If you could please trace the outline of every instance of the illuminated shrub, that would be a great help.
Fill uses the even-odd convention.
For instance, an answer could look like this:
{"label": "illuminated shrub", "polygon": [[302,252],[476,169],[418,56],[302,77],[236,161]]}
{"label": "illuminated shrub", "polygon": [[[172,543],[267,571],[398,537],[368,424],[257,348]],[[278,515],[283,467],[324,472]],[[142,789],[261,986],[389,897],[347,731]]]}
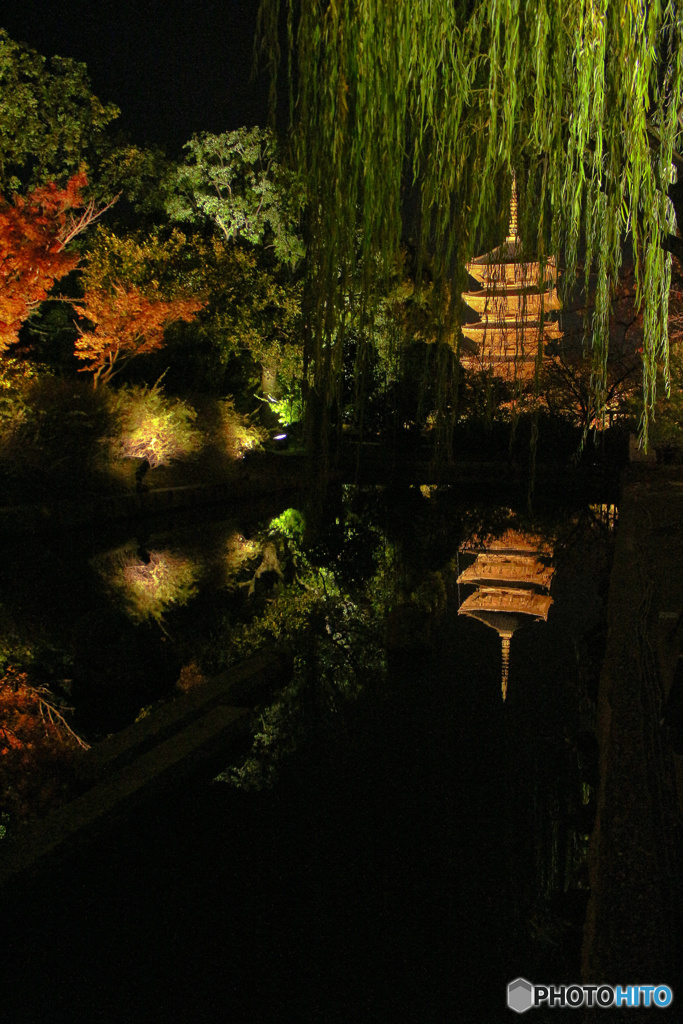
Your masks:
{"label": "illuminated shrub", "polygon": [[261,427],[255,425],[249,418],[235,410],[232,398],[227,398],[220,401],[220,421],[218,443],[225,451],[231,459],[241,459],[247,451],[259,447],[268,436],[266,431]]}
{"label": "illuminated shrub", "polygon": [[287,394],[279,398],[275,398],[271,396],[267,396],[267,401],[270,407],[277,416],[280,423],[285,427],[303,420],[304,412],[304,404],[300,388],[296,386],[289,390]]}
{"label": "illuminated shrub", "polygon": [[94,395],[91,388],[78,381],[65,380],[40,367],[9,358],[0,364],[0,470],[6,480],[15,482],[19,498],[24,501],[48,491],[54,495],[82,493],[91,485],[95,486],[104,472],[101,439],[112,433],[112,415],[108,399],[104,392]]}
{"label": "illuminated shrub", "polygon": [[269,525],[269,532],[276,535],[278,534],[290,540],[296,541],[299,545],[302,542],[305,530],[305,520],[303,514],[298,510],[294,508],[288,508],[278,516],[272,519]]}
{"label": "illuminated shrub", "polygon": [[191,458],[199,454],[208,444],[232,461],[243,457],[246,451],[259,446],[266,436],[266,431],[252,424],[249,418],[235,410],[232,399],[223,399],[218,404],[218,414],[212,413],[208,418],[213,421],[211,428],[205,432],[197,427],[197,411],[185,401],[167,396],[156,384],[153,388],[135,387],[126,388],[113,395],[111,400],[118,422],[118,430],[110,445],[114,458],[146,459],[152,468]]}
{"label": "illuminated shrub", "polygon": [[4,449],[11,441],[12,437],[26,420],[29,413],[27,394],[29,382],[34,375],[31,365],[15,358],[5,358],[0,361],[0,442]]}
{"label": "illuminated shrub", "polygon": [[137,387],[125,388],[112,396],[112,403],[119,422],[119,434],[112,442],[113,454],[118,457],[146,459],[152,468],[168,464],[175,460],[186,459],[198,452],[203,443],[203,434],[195,427],[196,411],[188,404],[179,399],[167,397],[156,384],[153,388]]}

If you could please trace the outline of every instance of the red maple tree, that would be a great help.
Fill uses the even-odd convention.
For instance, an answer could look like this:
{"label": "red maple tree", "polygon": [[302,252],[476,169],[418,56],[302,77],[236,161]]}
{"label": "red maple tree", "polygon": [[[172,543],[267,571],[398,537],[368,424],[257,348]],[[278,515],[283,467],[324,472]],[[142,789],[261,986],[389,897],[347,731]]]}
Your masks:
{"label": "red maple tree", "polygon": [[68,795],[76,780],[74,754],[78,747],[87,748],[87,744],[79,738],[68,723],[66,716],[71,709],[65,708],[45,686],[32,684],[26,674],[9,667],[0,678],[0,813],[9,815],[12,826],[49,809]]}
{"label": "red maple tree", "polygon": [[133,357],[154,351],[163,345],[165,328],[171,323],[179,320],[190,321],[204,305],[204,301],[186,298],[164,299],[155,295],[150,297],[135,285],[116,283],[111,290],[94,289],[87,291],[83,299],[74,303],[82,317],[91,323],[92,327],[76,326],[80,334],[75,343],[75,356],[88,364],[80,369],[93,372],[95,388],[99,382],[106,383]]}
{"label": "red maple tree", "polygon": [[67,275],[79,262],[78,254],[65,252],[67,244],[100,216],[110,205],[97,209],[93,201],[86,201],[81,194],[87,183],[86,175],[82,172],[73,176],[63,189],[52,183],[35,188],[24,197],[16,196],[11,202],[0,198],[0,353],[17,340],[21,325],[48,295],[55,281]]}

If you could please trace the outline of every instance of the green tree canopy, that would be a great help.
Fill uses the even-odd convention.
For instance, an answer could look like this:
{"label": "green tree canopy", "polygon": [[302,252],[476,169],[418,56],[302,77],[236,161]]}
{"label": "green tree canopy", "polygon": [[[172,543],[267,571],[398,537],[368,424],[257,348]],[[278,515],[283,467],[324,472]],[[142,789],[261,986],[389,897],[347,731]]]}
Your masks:
{"label": "green tree canopy", "polygon": [[63,185],[76,173],[85,170],[88,176],[87,197],[100,206],[119,196],[123,201],[116,205],[114,217],[117,222],[165,217],[164,206],[171,167],[161,150],[140,148],[112,129],[120,110],[113,104],[103,104],[92,92],[85,65],[59,56],[47,58],[10,38],[4,29],[0,29],[0,194],[24,193],[49,181]]}
{"label": "green tree canopy", "polygon": [[104,104],[92,94],[85,65],[60,57],[46,58],[10,38],[4,29],[0,29],[0,191],[7,193],[36,186],[52,179],[63,181],[84,166],[88,169],[93,154],[102,142],[106,128],[118,117],[119,109],[113,104]]}
{"label": "green tree canopy", "polygon": [[658,362],[668,380],[667,303],[670,278],[670,249],[676,247],[673,172],[683,98],[683,6],[679,0],[407,0],[332,0],[319,4],[282,0],[262,0],[260,10],[263,48],[273,69],[278,65],[281,16],[286,22],[290,49],[297,163],[311,199],[308,249],[311,287],[311,356],[318,388],[330,396],[338,360],[329,355],[341,335],[337,328],[354,278],[395,262],[401,240],[404,188],[412,180],[418,196],[422,248],[432,254],[435,277],[442,282],[441,330],[456,331],[463,266],[489,228],[505,214],[513,171],[521,191],[522,232],[527,250],[540,257],[556,257],[570,287],[582,262],[586,283],[597,280],[594,312],[587,331],[593,348],[593,386],[599,399],[605,388],[610,299],[627,239],[632,248],[639,301],[644,309],[644,432],[654,404]]}
{"label": "green tree canopy", "polygon": [[296,176],[278,161],[276,138],[269,130],[242,128],[219,136],[208,134],[196,136],[185,145],[188,155],[185,163],[178,169],[174,193],[167,205],[170,216],[176,220],[196,222],[205,219],[217,226],[228,241],[240,239],[246,242],[271,248],[280,262],[293,268],[303,258],[304,248],[299,228],[304,195],[302,187]]}

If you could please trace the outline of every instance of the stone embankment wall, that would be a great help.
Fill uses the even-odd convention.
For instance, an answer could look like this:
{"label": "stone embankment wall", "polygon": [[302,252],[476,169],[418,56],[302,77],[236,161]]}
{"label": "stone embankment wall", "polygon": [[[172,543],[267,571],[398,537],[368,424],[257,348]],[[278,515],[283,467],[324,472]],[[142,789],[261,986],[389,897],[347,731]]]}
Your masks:
{"label": "stone embankment wall", "polygon": [[[608,638],[599,691],[596,728],[600,747],[600,785],[596,826],[591,841],[591,896],[584,935],[582,974],[586,983],[634,984],[665,983],[683,995],[680,944],[683,906],[681,900],[681,824],[683,820],[683,758],[676,753],[677,739],[664,714],[672,685],[674,668],[683,640],[683,472],[680,467],[634,466],[625,477],[619,511],[619,525],[608,601]],[[595,1010],[602,1021],[613,1011]]]}
{"label": "stone embankment wall", "polygon": [[269,649],[230,669],[213,680],[152,711],[149,715],[83,753],[81,767],[85,789],[81,795],[32,826],[28,826],[2,845],[0,864],[0,891],[8,883],[53,870],[61,857],[91,840],[101,829],[109,829],[128,814],[134,807],[152,799],[159,793],[196,776],[208,780],[229,763],[237,745],[248,737],[250,720],[249,710],[291,677],[292,659],[288,652]]}

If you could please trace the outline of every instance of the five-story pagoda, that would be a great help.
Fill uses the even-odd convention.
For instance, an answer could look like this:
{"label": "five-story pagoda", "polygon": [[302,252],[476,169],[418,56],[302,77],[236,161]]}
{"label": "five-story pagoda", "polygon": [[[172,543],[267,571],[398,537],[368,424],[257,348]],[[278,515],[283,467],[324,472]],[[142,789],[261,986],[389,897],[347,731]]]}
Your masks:
{"label": "five-story pagoda", "polygon": [[548,315],[561,307],[556,285],[557,271],[554,260],[526,262],[517,225],[517,200],[514,179],[508,236],[502,244],[486,254],[476,257],[467,266],[467,272],[483,287],[463,293],[462,298],[480,317],[480,321],[462,325],[461,363],[470,370],[486,371],[509,380],[533,378],[537,359],[545,352],[545,342],[561,337],[558,323],[549,321]]}

